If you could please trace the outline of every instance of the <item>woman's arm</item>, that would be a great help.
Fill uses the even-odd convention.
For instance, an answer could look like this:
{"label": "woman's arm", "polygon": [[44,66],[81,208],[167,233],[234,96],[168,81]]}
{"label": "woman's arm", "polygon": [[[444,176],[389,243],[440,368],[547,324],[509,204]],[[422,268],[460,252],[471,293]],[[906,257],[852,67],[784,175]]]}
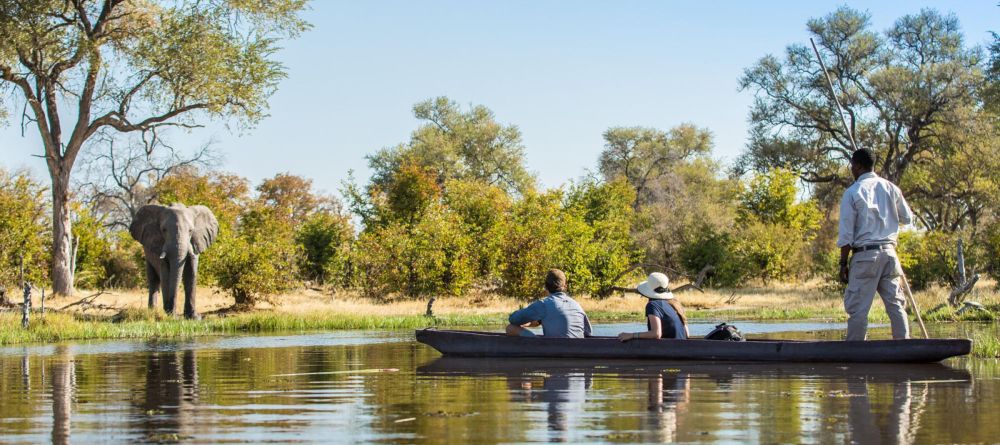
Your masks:
{"label": "woman's arm", "polygon": [[660,318],[654,315],[647,315],[650,329],[648,331],[631,333],[623,332],[618,335],[619,341],[626,342],[630,340],[642,338],[645,339],[660,339],[662,336],[662,323]]}

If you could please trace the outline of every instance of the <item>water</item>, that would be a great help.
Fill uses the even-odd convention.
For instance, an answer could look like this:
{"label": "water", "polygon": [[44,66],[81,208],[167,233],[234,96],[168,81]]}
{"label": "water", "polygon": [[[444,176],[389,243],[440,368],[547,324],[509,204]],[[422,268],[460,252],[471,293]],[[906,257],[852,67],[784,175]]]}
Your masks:
{"label": "water", "polygon": [[[256,337],[216,337],[177,342],[96,342],[0,348],[0,443],[174,442],[203,443],[245,442],[482,443],[568,442],[581,443],[690,442],[754,443],[905,442],[992,442],[1000,438],[996,410],[1000,403],[1000,367],[996,360],[955,359],[936,365],[845,365],[566,360],[452,359],[414,341],[409,332],[356,332]],[[834,338],[842,334],[843,325],[809,323],[738,324],[744,332],[791,338]],[[938,334],[962,335],[967,329],[997,330],[991,325],[949,325],[936,327]],[[639,328],[635,325],[601,325],[598,332],[606,335]],[[709,331],[711,324],[692,325],[692,335]],[[881,327],[872,336],[885,336]]]}

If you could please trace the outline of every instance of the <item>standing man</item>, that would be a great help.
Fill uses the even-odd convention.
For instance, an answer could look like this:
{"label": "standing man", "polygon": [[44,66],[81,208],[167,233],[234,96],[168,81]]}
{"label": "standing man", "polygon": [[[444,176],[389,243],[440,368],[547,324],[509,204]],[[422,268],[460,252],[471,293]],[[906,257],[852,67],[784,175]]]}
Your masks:
{"label": "standing man", "polygon": [[865,341],[869,313],[875,292],[879,293],[889,315],[893,339],[904,339],[909,337],[904,295],[900,285],[902,270],[895,248],[900,224],[911,224],[913,216],[899,188],[891,182],[876,175],[873,171],[876,158],[869,149],[859,149],[852,154],[850,168],[855,181],[843,194],[840,211],[838,246],[841,250],[840,261],[840,280],[848,284],[844,299],[845,309],[849,316],[847,334],[847,341]]}

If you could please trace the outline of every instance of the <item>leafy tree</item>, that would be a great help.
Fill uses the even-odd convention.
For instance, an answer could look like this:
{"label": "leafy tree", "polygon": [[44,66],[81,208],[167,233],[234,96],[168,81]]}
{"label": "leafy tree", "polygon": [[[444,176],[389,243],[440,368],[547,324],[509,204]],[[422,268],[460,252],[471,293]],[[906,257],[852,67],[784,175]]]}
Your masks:
{"label": "leafy tree", "polygon": [[295,240],[300,247],[302,252],[299,263],[299,270],[302,277],[323,284],[334,284],[345,285],[349,263],[350,246],[354,236],[354,229],[348,217],[328,211],[314,212],[296,229]]}
{"label": "leafy tree", "polygon": [[409,297],[443,295],[459,295],[468,289],[474,277],[474,264],[468,250],[472,240],[463,230],[460,219],[440,204],[433,204],[421,214],[419,220],[410,225],[397,221],[371,228],[360,235],[352,252],[352,262],[355,267],[355,275],[362,292],[371,297],[386,299],[392,294],[402,294]]}
{"label": "leafy tree", "polygon": [[[945,156],[955,134],[946,130],[966,125],[970,113],[976,113],[978,90],[983,81],[979,49],[965,47],[957,18],[928,9],[900,18],[884,34],[872,31],[869,15],[845,6],[824,17],[809,20],[807,25],[829,67],[837,92],[858,145],[874,149],[880,158],[875,171],[899,185],[920,160]],[[776,166],[794,170],[807,182],[837,182],[844,186],[850,182],[844,168],[852,150],[849,136],[841,124],[832,95],[811,47],[805,44],[796,43],[789,46],[783,59],[768,54],[746,70],[740,81],[740,89],[752,91],[756,98],[750,114],[752,127],[750,144],[738,163],[741,170],[765,171]]]}
{"label": "leafy tree", "polygon": [[17,287],[21,285],[21,270],[24,280],[37,284],[47,279],[47,264],[50,259],[48,221],[46,215],[45,187],[25,172],[12,173],[0,168],[0,286]]}
{"label": "leafy tree", "polygon": [[667,131],[641,127],[615,127],[604,132],[605,148],[599,159],[599,169],[606,182],[623,177],[634,190],[636,198],[633,205],[637,212],[632,232],[636,242],[646,250],[646,258],[651,262],[667,268],[676,269],[683,267],[678,255],[681,247],[696,240],[704,230],[714,230],[732,226],[736,186],[735,182],[720,178],[720,164],[708,156],[713,146],[711,131],[688,124],[681,124]]}
{"label": "leafy tree", "polygon": [[427,168],[411,163],[402,165],[399,171],[394,174],[393,181],[386,185],[385,205],[382,210],[382,220],[388,221],[397,220],[411,225],[421,219],[426,209],[441,198],[441,188],[437,183],[435,173]]}
{"label": "leafy tree", "polygon": [[285,217],[279,216],[275,210],[254,202],[241,217],[235,231],[221,231],[215,244],[204,255],[204,267],[215,280],[220,288],[230,293],[238,306],[252,306],[261,300],[294,286],[299,258],[299,247],[294,240],[294,230]]}
{"label": "leafy tree", "polygon": [[637,247],[631,235],[631,230],[635,220],[635,212],[630,204],[635,201],[635,192],[627,181],[620,179],[615,181],[604,183],[585,181],[571,187],[567,196],[564,212],[582,220],[589,230],[590,238],[582,248],[584,263],[583,267],[569,268],[574,275],[573,286],[575,291],[588,293],[593,295],[617,285],[621,285],[620,280],[634,278],[626,275],[633,265],[641,262],[643,255],[642,249]]}
{"label": "leafy tree", "polygon": [[765,281],[785,279],[791,274],[800,275],[808,271],[810,261],[808,249],[809,243],[817,234],[821,214],[813,201],[798,202],[797,176],[789,170],[776,168],[764,173],[755,175],[740,195],[736,219],[741,225],[735,248],[738,261],[750,268],[745,276],[749,278],[759,278]]}
{"label": "leafy tree", "polygon": [[373,173],[371,186],[385,190],[394,180],[394,175],[407,165],[416,165],[437,175],[437,183],[442,186],[448,179],[464,179],[477,180],[500,187],[509,193],[521,193],[534,186],[534,179],[524,166],[524,150],[519,129],[513,125],[504,125],[496,121],[493,112],[483,106],[474,106],[464,113],[457,103],[445,97],[439,97],[416,104],[413,109],[415,117],[425,123],[413,132],[409,143],[383,149],[367,157]]}
{"label": "leafy tree", "polygon": [[[681,264],[680,251],[683,247],[700,239],[706,232],[713,233],[731,229],[734,224],[739,183],[735,180],[719,177],[720,165],[716,160],[699,158],[678,164],[667,174],[654,183],[649,204],[640,209],[633,235],[639,245],[645,248],[647,258],[650,262],[674,269],[685,269],[692,275],[698,273],[704,265],[691,269]],[[719,263],[706,263],[718,267]]]}
{"label": "leafy tree", "polygon": [[103,261],[111,254],[112,246],[106,238],[104,227],[100,220],[88,210],[77,203],[72,204],[74,219],[74,231],[75,237],[73,245],[75,255],[73,265],[73,273],[76,286],[86,289],[104,288],[107,281],[106,272]]}
{"label": "leafy tree", "polygon": [[[73,294],[70,243],[71,236],[70,199],[71,172],[82,147],[98,132],[109,128],[121,133],[150,132],[168,126],[193,126],[200,117],[233,117],[251,126],[264,117],[267,100],[285,74],[283,66],[272,58],[281,38],[294,36],[308,26],[296,16],[305,6],[305,0],[245,1],[201,1],[47,0],[31,1],[5,0],[0,3],[0,34],[5,38],[0,48],[0,85],[7,85],[26,104],[25,120],[34,124],[40,135],[51,181],[52,219],[52,277],[55,293]],[[1,108],[15,105],[2,103]]]}
{"label": "leafy tree", "polygon": [[475,274],[481,277],[481,283],[498,279],[503,223],[513,204],[512,198],[500,187],[473,180],[449,180],[445,186],[444,204],[461,219],[462,229],[472,240],[469,249],[475,268]]}
{"label": "leafy tree", "polygon": [[[562,210],[562,193],[556,189],[542,193],[528,192],[513,207],[503,224],[500,265],[500,273],[502,280],[501,291],[504,295],[529,300],[542,295],[545,272],[554,267],[567,268],[562,260],[567,249],[572,249],[576,245],[565,243],[559,232],[574,229],[579,231],[579,226],[567,227],[567,216]],[[569,281],[576,280],[575,274],[567,270]]]}
{"label": "leafy tree", "polygon": [[810,237],[818,227],[819,213],[817,206],[812,202],[798,202],[797,176],[789,170],[777,168],[762,174],[755,175],[739,196],[738,221],[743,222],[759,221],[768,224],[782,225],[802,232],[805,237]]}
{"label": "leafy tree", "polygon": [[159,181],[153,190],[159,204],[166,205],[177,203],[182,203],[186,205],[203,205],[212,210],[220,224],[220,233],[234,228],[240,215],[251,205],[250,188],[249,182],[245,179],[236,175],[212,171],[204,172],[194,168],[184,168],[177,171]]}
{"label": "leafy tree", "polygon": [[680,162],[709,154],[713,145],[711,132],[706,129],[698,128],[691,124],[681,124],[666,132],[652,128],[640,127],[613,127],[604,132],[605,147],[600,156],[598,168],[604,178],[609,181],[623,176],[634,189],[636,197],[635,208],[648,203],[652,198],[654,183],[667,174]]}
{"label": "leafy tree", "polygon": [[277,215],[288,218],[292,221],[302,222],[315,212],[324,211],[340,211],[340,205],[334,198],[317,194],[312,188],[312,180],[287,173],[282,173],[263,181],[257,188],[258,198],[265,206],[275,209]]}
{"label": "leafy tree", "polygon": [[923,156],[915,161],[901,186],[908,191],[906,198],[915,211],[915,215],[922,226],[940,231],[953,232],[967,230],[974,233],[978,231],[979,225],[1000,207],[1000,130],[997,126],[995,118],[984,113],[970,112],[963,125],[952,127],[942,127],[938,131],[946,134],[936,156]]}

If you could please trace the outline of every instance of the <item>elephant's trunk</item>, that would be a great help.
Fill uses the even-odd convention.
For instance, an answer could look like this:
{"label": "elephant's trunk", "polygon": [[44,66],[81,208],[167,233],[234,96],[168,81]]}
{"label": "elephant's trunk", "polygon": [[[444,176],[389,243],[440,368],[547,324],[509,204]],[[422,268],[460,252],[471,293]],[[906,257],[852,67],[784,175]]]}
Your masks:
{"label": "elephant's trunk", "polygon": [[173,314],[175,307],[178,289],[189,250],[185,245],[179,245],[175,244],[166,247],[161,255],[162,261],[162,265],[164,272],[162,282],[162,294],[164,311],[168,314]]}

